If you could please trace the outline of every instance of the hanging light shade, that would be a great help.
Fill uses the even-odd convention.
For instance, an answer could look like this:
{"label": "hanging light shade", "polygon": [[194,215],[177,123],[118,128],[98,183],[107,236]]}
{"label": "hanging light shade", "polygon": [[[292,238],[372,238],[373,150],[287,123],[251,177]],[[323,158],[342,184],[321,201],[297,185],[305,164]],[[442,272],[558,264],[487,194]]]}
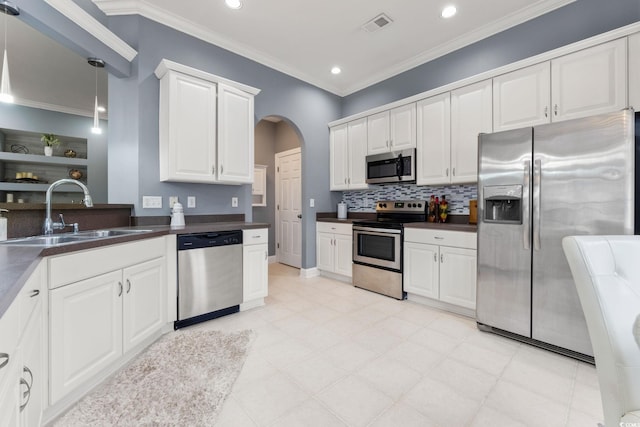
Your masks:
{"label": "hanging light shade", "polygon": [[100,128],[99,117],[98,93],[97,84],[97,72],[98,68],[104,68],[105,62],[101,59],[91,57],[93,58],[88,58],[88,63],[94,67],[95,67],[95,91],[94,114],[93,126],[90,131],[95,134],[102,134],[102,129]]}
{"label": "hanging light shade", "polygon": [[9,103],[14,103],[14,98],[11,91],[7,53],[7,22],[6,15],[15,16],[19,15],[19,11],[18,7],[7,1],[0,1],[0,12],[5,13],[4,22],[4,49],[2,71],[0,78],[0,102]]}

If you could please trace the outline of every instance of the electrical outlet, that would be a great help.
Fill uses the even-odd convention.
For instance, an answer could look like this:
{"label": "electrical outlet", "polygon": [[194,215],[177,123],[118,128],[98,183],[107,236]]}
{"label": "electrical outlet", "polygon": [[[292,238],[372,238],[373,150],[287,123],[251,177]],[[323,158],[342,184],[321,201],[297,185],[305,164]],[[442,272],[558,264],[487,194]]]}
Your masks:
{"label": "electrical outlet", "polygon": [[187,207],[190,208],[195,208],[196,206],[196,197],[194,196],[188,196],[187,201]]}
{"label": "electrical outlet", "polygon": [[162,197],[160,196],[143,196],[143,208],[162,208]]}
{"label": "electrical outlet", "polygon": [[232,197],[232,201],[231,203],[232,207],[238,207],[238,198],[236,197]]}
{"label": "electrical outlet", "polygon": [[172,208],[173,208],[174,204],[177,203],[178,203],[178,196],[170,196],[169,199],[169,207]]}
{"label": "electrical outlet", "polygon": [[315,199],[311,198],[309,202],[310,207],[315,207]]}

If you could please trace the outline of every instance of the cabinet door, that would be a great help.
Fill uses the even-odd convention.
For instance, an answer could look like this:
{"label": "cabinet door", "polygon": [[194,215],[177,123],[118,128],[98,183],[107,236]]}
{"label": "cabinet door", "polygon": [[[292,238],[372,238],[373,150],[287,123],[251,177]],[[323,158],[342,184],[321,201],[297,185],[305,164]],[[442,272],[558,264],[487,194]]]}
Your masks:
{"label": "cabinet door", "polygon": [[389,111],[384,111],[367,117],[367,139],[368,143],[367,154],[370,155],[374,154],[385,153],[390,150],[389,137],[390,133],[389,126]]}
{"label": "cabinet door", "polygon": [[424,244],[409,242],[405,242],[404,247],[404,291],[430,298],[439,299],[439,293],[438,286],[439,280],[439,251],[438,246],[434,245]]}
{"label": "cabinet door", "polygon": [[317,262],[317,268],[320,270],[330,271],[334,271],[334,235],[331,233],[318,232],[316,242],[317,240],[317,248],[316,252]]}
{"label": "cabinet door", "polygon": [[161,81],[160,104],[160,130],[159,134],[160,148],[160,181],[204,182],[208,183],[215,182],[214,166],[216,161],[216,85],[211,82],[176,72],[169,72]]}
{"label": "cabinet door", "polygon": [[[640,76],[640,33],[637,33],[628,37],[628,51],[629,59],[628,57],[629,76]],[[629,79],[629,106],[633,108],[636,112],[640,111],[640,79],[631,77]]]}
{"label": "cabinet door", "polygon": [[223,84],[218,84],[218,121],[217,156],[218,170],[217,181],[227,183],[253,183],[254,151],[254,97],[245,92]]}
{"label": "cabinet door", "polygon": [[164,258],[159,258],[123,270],[124,299],[123,304],[123,351],[126,352],[156,332],[160,330],[164,322],[163,309],[165,305],[164,300]]}
{"label": "cabinet door", "polygon": [[54,404],[72,390],[117,360],[122,355],[122,302],[123,288],[121,271],[116,271],[51,290],[50,299],[50,404]]}
{"label": "cabinet door", "polygon": [[550,122],[550,62],[544,62],[493,78],[493,132],[543,124]]}
{"label": "cabinet door", "polygon": [[0,426],[20,426],[19,421],[20,417],[19,410],[20,402],[19,398],[20,390],[19,381],[21,370],[19,364],[15,362],[8,364],[5,368],[9,369],[4,377],[4,380],[0,384]]}
{"label": "cabinet door", "polygon": [[253,300],[266,297],[268,294],[268,244],[256,244],[254,245],[247,245],[243,246],[243,302],[247,302]]}
{"label": "cabinet door", "polygon": [[477,271],[476,250],[441,246],[440,251],[441,262],[440,267],[440,300],[446,302],[471,309],[475,309],[476,297],[476,277]]}
{"label": "cabinet door", "polygon": [[38,305],[32,319],[24,333],[21,346],[21,350],[23,359],[22,364],[22,377],[25,383],[20,384],[21,389],[20,396],[23,402],[20,402],[21,412],[21,420],[23,426],[40,426],[43,408],[44,394],[46,390],[47,379],[43,349],[43,331],[44,327],[41,306]]}
{"label": "cabinet door", "polygon": [[492,83],[490,79],[458,89],[451,92],[452,113],[451,148],[451,183],[469,183],[477,181],[477,161],[478,139],[479,133],[492,133]]}
{"label": "cabinet door", "polygon": [[352,277],[352,261],[353,253],[352,246],[353,248],[352,236],[350,235],[335,234],[334,237],[335,267],[334,272],[348,277]]}
{"label": "cabinet door", "polygon": [[367,118],[362,118],[348,123],[348,148],[349,152],[348,159],[348,189],[364,189],[368,188],[366,181],[366,166],[367,144]]}
{"label": "cabinet door", "polygon": [[348,188],[348,163],[349,159],[348,138],[348,132],[347,123],[330,129],[330,191],[340,190],[344,190]]}
{"label": "cabinet door", "polygon": [[611,42],[589,48],[552,60],[551,64],[552,76],[552,96],[553,114],[552,121],[565,120],[620,110],[627,106],[627,87],[626,83],[627,63],[626,39],[619,39]]}
{"label": "cabinet door", "polygon": [[451,129],[450,95],[448,92],[417,102],[417,185],[448,184],[450,181],[450,151]]}
{"label": "cabinet door", "polygon": [[412,148],[416,148],[416,104],[412,103],[407,105],[395,108],[390,111],[390,148],[392,151]]}

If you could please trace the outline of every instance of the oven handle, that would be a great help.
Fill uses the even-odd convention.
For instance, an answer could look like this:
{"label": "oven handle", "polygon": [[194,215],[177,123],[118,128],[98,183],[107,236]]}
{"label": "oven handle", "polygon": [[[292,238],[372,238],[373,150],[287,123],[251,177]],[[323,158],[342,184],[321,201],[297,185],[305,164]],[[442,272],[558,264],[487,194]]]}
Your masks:
{"label": "oven handle", "polygon": [[402,234],[402,230],[394,229],[389,229],[379,228],[369,227],[353,226],[353,232],[358,231],[367,232],[373,234],[383,235],[388,234]]}

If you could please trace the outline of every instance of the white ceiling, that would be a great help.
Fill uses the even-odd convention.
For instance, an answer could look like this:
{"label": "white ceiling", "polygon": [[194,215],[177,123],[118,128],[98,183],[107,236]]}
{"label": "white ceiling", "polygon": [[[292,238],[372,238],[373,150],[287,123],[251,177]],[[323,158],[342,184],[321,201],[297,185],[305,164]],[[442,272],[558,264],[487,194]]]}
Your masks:
{"label": "white ceiling", "polygon": [[[227,9],[223,0],[91,0],[108,15],[136,13],[239,54],[341,96],[347,95],[493,34],[576,0],[324,0],[317,2],[298,0],[243,0],[244,6],[238,10]],[[86,59],[57,43],[15,18],[7,17],[8,43],[7,47],[12,89],[18,104],[88,116],[92,115],[95,90],[95,69],[86,63]],[[360,26],[384,12],[394,22],[376,32],[366,33]],[[98,92],[101,105],[107,101],[107,72],[98,69]],[[455,4],[459,13],[448,21],[440,17],[440,10],[447,4]],[[339,76],[329,72],[335,64],[344,70]],[[0,31],[0,44],[4,42],[3,31]]]}
{"label": "white ceiling", "polygon": [[[224,5],[224,0],[91,0],[109,15],[136,13],[235,52],[341,96],[347,95],[464,46],[572,2],[573,0],[325,0],[320,1],[288,0],[242,0],[244,4],[240,10],[231,10]],[[373,33],[366,33],[360,26],[384,12],[394,22]],[[458,14],[447,21],[440,16],[442,8],[450,4],[456,5]],[[344,70],[340,75],[333,75],[329,72],[335,64]]]}

